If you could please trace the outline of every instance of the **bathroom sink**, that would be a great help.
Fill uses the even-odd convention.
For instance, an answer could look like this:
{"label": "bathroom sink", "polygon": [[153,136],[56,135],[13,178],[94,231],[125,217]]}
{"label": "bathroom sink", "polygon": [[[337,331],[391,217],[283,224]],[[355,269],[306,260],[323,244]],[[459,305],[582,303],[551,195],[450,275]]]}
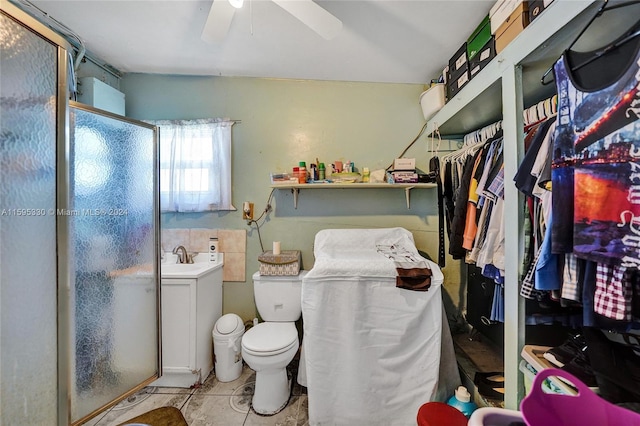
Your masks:
{"label": "bathroom sink", "polygon": [[160,265],[161,278],[173,278],[196,279],[214,270],[223,266],[223,262],[221,258],[216,262],[203,261],[190,264],[170,263],[165,262]]}

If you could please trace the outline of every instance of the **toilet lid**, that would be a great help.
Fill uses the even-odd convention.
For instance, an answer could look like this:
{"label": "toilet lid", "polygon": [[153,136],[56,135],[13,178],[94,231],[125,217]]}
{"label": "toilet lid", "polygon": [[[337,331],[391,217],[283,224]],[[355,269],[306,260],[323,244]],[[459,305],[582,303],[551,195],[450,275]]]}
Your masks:
{"label": "toilet lid", "polygon": [[242,348],[255,353],[269,353],[273,354],[282,352],[288,349],[297,342],[298,337],[298,333],[294,323],[290,322],[263,322],[253,327],[243,335],[242,342]]}

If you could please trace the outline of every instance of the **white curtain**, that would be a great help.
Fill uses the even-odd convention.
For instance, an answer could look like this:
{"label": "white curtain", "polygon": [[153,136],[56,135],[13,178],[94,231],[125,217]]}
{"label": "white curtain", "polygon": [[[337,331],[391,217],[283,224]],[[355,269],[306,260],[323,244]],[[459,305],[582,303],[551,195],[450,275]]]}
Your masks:
{"label": "white curtain", "polygon": [[170,212],[196,212],[226,210],[236,210],[231,203],[231,129],[234,121],[227,119],[200,119],[198,120],[158,120],[149,122],[159,127],[160,131],[160,197],[161,211]]}

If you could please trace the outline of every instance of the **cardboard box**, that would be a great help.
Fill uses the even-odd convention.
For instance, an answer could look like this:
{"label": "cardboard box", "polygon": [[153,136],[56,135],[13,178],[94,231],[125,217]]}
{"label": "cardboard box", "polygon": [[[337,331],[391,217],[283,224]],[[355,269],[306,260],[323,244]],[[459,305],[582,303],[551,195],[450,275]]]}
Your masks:
{"label": "cardboard box", "polygon": [[415,169],[415,158],[396,158],[398,159],[394,159],[393,168],[397,171],[414,171]]}
{"label": "cardboard box", "polygon": [[496,55],[495,40],[492,36],[487,43],[482,48],[476,56],[470,61],[469,68],[470,79],[472,79],[493,59]]}
{"label": "cardboard box", "polygon": [[413,171],[391,171],[387,172],[387,183],[418,183],[419,178],[418,174],[415,170]]}
{"label": "cardboard box", "polygon": [[397,171],[391,170],[387,172],[387,183],[435,183],[437,177],[435,172],[431,172],[427,173],[418,168],[414,169],[416,170],[410,171]]}
{"label": "cardboard box", "polygon": [[301,254],[299,250],[291,250],[289,251],[282,251],[280,254],[276,255],[271,251],[266,251],[257,257],[260,264],[260,275],[277,276],[291,276],[298,275],[300,271],[301,258]]}
{"label": "cardboard box", "polygon": [[299,180],[297,176],[290,175],[289,173],[285,172],[284,173],[272,172],[270,175],[271,184],[276,185],[285,185],[296,184]]}
{"label": "cardboard box", "polygon": [[491,34],[495,35],[499,27],[504,24],[504,23],[517,8],[524,5],[525,8],[528,12],[528,2],[521,0],[498,0],[491,9],[489,14],[491,23]]}
{"label": "cardboard box", "polygon": [[470,81],[470,75],[468,70],[467,70],[457,78],[450,81],[447,87],[447,99],[450,100]]}
{"label": "cardboard box", "polygon": [[496,54],[499,54],[516,36],[522,32],[529,22],[529,17],[528,10],[523,2],[507,19],[498,29],[495,35]]}
{"label": "cardboard box", "polygon": [[467,56],[470,63],[476,55],[488,42],[492,38],[490,23],[490,19],[488,14],[478,26],[467,40]]}
{"label": "cardboard box", "polygon": [[529,2],[529,22],[531,22],[544,10],[554,1],[552,0],[534,0]]}
{"label": "cardboard box", "polygon": [[468,70],[467,45],[466,47],[466,41],[454,54],[449,61],[448,81],[450,82],[458,78],[462,74]]}

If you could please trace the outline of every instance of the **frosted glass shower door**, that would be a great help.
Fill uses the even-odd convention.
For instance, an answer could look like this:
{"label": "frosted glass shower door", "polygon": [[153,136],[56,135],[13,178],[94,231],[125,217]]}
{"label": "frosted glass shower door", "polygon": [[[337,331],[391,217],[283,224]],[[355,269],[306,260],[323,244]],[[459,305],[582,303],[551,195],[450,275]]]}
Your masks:
{"label": "frosted glass shower door", "polygon": [[57,331],[56,217],[53,213],[56,203],[56,180],[57,70],[58,64],[57,47],[2,13],[0,13],[0,155],[0,425],[25,424],[56,425],[58,416]]}
{"label": "frosted glass shower door", "polygon": [[72,102],[70,110],[70,190],[72,207],[67,211],[58,213],[70,216],[71,252],[70,264],[75,276],[73,293],[75,310],[71,333],[75,335],[74,370],[72,381],[71,417],[74,422],[82,419],[126,393],[156,377],[159,370],[158,343],[158,295],[159,287],[156,240],[158,227],[156,203],[156,127],[98,111]]}

